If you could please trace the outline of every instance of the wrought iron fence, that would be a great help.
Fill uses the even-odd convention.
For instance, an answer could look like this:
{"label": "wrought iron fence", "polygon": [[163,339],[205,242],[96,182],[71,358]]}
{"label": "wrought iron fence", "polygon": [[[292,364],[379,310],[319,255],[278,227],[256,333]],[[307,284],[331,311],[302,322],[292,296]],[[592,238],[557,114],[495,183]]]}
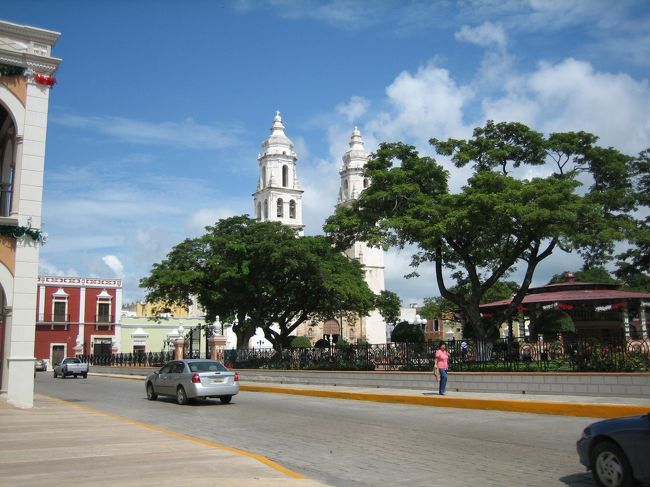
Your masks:
{"label": "wrought iron fence", "polygon": [[174,351],[166,351],[164,352],[134,353],[100,354],[82,355],[78,356],[82,361],[91,365],[103,366],[126,367],[156,367],[161,366],[166,362],[174,359]]}
{"label": "wrought iron fence", "polygon": [[[565,337],[561,339],[500,339],[494,342],[467,340],[456,340],[432,342],[419,344],[393,343],[382,345],[348,345],[323,348],[303,348],[278,351],[273,349],[247,349],[225,350],[224,361],[228,367],[241,368],[295,369],[302,370],[337,370],[432,371],[435,354],[441,343],[445,343],[450,354],[450,371],[520,371],[531,372],[572,371],[615,372],[650,371],[650,339],[617,339],[607,340],[590,338]],[[157,367],[174,358],[174,351],[168,352],[79,356],[84,361],[93,365]],[[205,358],[206,353],[200,354],[195,351],[187,354],[186,358]]]}

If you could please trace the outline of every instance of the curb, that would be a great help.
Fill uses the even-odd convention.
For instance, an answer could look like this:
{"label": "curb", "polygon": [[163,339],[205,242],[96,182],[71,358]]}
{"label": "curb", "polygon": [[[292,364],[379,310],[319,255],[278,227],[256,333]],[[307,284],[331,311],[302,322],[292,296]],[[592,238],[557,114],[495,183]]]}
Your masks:
{"label": "curb", "polygon": [[530,401],[517,401],[490,399],[457,398],[449,397],[411,396],[317,390],[294,389],[279,387],[243,385],[239,388],[245,391],[275,393],[341,399],[438,407],[503,411],[508,412],[600,418],[610,418],[646,414],[650,411],[650,406],[628,405],[601,403],[597,404]]}

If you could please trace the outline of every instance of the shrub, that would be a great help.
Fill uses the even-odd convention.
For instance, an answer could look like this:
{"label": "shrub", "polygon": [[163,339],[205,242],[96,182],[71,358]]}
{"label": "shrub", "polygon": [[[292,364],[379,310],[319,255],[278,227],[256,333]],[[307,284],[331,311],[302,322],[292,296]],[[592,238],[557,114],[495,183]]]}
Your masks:
{"label": "shrub", "polygon": [[548,310],[543,310],[542,313],[531,322],[533,329],[534,335],[542,334],[545,335],[553,335],[571,333],[575,333],[575,326],[571,317],[565,312],[559,309],[550,309]]}
{"label": "shrub", "polygon": [[304,336],[294,336],[290,343],[290,348],[311,348],[312,344],[308,337]]}
{"label": "shrub", "polygon": [[425,340],[424,333],[419,325],[411,324],[403,322],[396,326],[391,334],[391,341],[395,342],[410,343],[423,343]]}

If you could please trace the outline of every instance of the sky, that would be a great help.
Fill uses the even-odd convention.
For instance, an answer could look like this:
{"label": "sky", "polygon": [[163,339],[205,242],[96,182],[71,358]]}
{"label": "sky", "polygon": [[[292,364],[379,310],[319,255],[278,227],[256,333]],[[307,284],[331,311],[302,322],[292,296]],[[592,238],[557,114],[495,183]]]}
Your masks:
{"label": "sky", "polygon": [[[469,0],[457,1],[353,0],[125,1],[23,1],[3,4],[1,19],[61,32],[52,54],[62,59],[50,97],[42,228],[50,237],[41,251],[40,273],[44,275],[123,278],[125,302],[144,298],[138,282],[179,241],[202,234],[204,227],[230,215],[254,214],[252,194],[257,185],[260,144],[267,136],[278,109],[298,156],[297,169],[303,195],[303,221],[306,235],[322,234],[322,225],[336,205],[340,180],[338,172],[354,126],[358,126],[370,153],[382,142],[402,141],[414,145],[423,154],[434,155],[428,139],[466,138],[487,120],[522,122],[541,132],[584,130],[598,135],[600,143],[633,155],[650,146],[650,3],[645,0]],[[419,278],[407,279],[411,252],[407,249],[386,253],[386,288],[399,293],[404,307],[439,294],[431,266],[422,266]],[[580,269],[578,257],[558,251],[537,269],[533,284],[544,284],[554,273]],[[462,187],[469,173],[436,156],[449,170],[452,191]]]}

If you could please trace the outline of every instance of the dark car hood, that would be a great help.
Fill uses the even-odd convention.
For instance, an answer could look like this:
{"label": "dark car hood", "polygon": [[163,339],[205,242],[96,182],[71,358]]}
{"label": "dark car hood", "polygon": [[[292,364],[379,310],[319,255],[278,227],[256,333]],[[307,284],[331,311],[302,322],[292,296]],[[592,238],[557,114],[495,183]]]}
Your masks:
{"label": "dark car hood", "polygon": [[605,420],[594,423],[591,426],[592,432],[596,433],[601,432],[616,430],[642,427],[643,425],[650,426],[650,414],[618,418]]}

